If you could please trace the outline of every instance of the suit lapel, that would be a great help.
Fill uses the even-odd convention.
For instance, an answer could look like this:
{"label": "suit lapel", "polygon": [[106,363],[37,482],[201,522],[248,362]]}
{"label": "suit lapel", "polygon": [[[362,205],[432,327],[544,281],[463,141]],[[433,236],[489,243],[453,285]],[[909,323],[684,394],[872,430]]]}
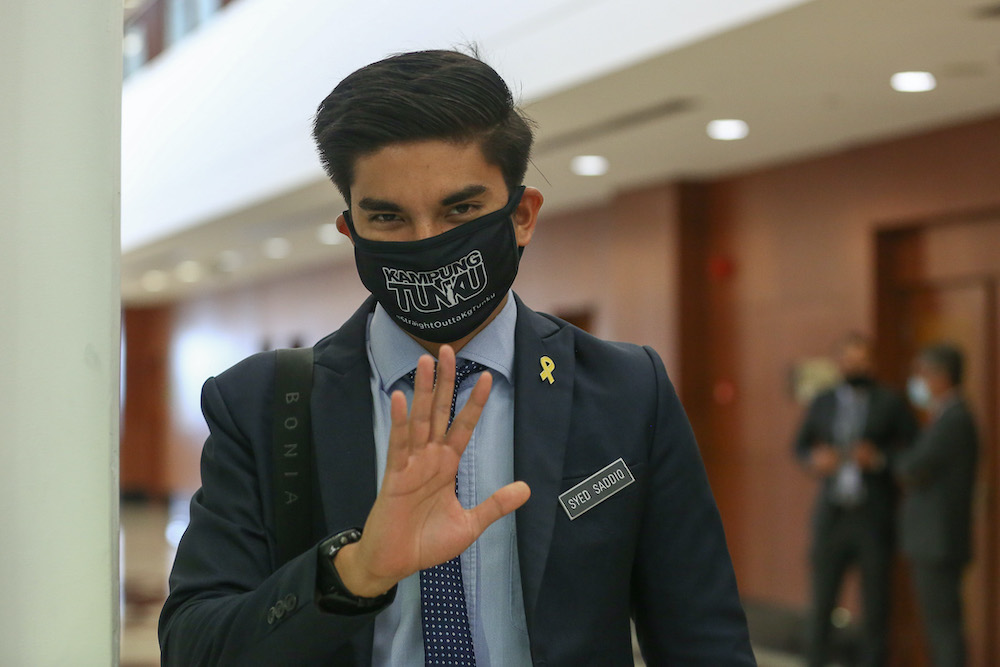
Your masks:
{"label": "suit lapel", "polygon": [[[529,630],[533,627],[534,613],[549,551],[557,509],[568,435],[573,392],[575,360],[572,329],[560,327],[526,307],[516,296],[518,311],[515,339],[514,478],[525,481],[531,489],[531,498],[516,514],[518,552],[526,618]],[[547,357],[554,363],[552,383],[542,379],[542,357]]]}
{"label": "suit lapel", "polygon": [[376,496],[376,468],[372,418],[373,408],[365,340],[368,315],[374,306],[374,299],[369,299],[339,330],[317,345],[314,391],[311,403],[315,457],[327,532],[332,533],[352,527],[362,527]]}

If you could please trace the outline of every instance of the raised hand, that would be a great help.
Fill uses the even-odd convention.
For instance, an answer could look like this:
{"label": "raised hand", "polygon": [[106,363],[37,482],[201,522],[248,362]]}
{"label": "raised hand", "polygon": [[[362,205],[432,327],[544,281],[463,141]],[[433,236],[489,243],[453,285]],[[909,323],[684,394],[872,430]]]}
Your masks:
{"label": "raised hand", "polygon": [[814,446],[811,453],[809,462],[812,470],[818,477],[827,477],[836,472],[841,463],[840,456],[836,448],[827,443],[821,443]]}
{"label": "raised hand", "polygon": [[408,416],[405,395],[397,390],[391,397],[391,427],[386,468],[380,492],[366,522],[361,540],[342,549],[334,563],[345,586],[357,595],[372,597],[382,594],[402,579],[419,570],[429,568],[452,559],[471,545],[489,525],[524,504],[531,493],[525,482],[515,482],[500,489],[475,508],[465,510],[456,497],[455,480],[460,460],[489,396],[492,380],[489,373],[482,373],[467,403],[448,428],[455,377],[455,353],[449,345],[440,348],[436,386],[434,379],[434,361],[428,354],[420,358],[417,368],[412,405]]}
{"label": "raised hand", "polygon": [[878,448],[870,441],[863,440],[856,443],[852,451],[852,457],[862,470],[869,471],[878,471],[885,467],[886,463],[886,458]]}

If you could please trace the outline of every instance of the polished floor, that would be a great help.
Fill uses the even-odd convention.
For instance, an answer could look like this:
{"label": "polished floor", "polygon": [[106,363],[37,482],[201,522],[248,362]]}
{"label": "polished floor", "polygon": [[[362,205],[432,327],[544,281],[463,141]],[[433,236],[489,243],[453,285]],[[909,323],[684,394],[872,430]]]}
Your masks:
{"label": "polished floor", "polygon": [[[172,520],[183,520],[184,504],[175,506],[172,512],[165,504],[149,503],[123,503],[121,507],[123,584],[124,609],[122,616],[121,667],[154,667],[160,664],[157,637],[157,618],[167,592],[167,575],[175,550],[166,536]],[[760,667],[800,667],[804,664],[800,659],[757,649],[757,657]],[[644,663],[636,650],[635,664],[642,667]]]}
{"label": "polished floor", "polygon": [[122,587],[124,602],[121,639],[121,667],[151,667],[159,665],[159,651],[157,639],[157,619],[167,591],[167,576],[174,552],[166,538],[168,511],[166,505],[150,503],[121,503],[122,547]]}

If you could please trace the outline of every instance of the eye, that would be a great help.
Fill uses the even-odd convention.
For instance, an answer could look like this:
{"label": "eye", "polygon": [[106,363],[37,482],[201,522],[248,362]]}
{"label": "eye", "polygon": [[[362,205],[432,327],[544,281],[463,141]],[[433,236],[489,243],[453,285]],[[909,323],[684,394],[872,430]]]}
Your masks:
{"label": "eye", "polygon": [[477,204],[469,203],[462,203],[454,206],[448,211],[448,215],[465,216],[478,210],[479,206]]}
{"label": "eye", "polygon": [[379,223],[383,224],[387,223],[396,222],[400,219],[396,213],[377,213],[369,215],[368,220],[372,223],[379,224]]}

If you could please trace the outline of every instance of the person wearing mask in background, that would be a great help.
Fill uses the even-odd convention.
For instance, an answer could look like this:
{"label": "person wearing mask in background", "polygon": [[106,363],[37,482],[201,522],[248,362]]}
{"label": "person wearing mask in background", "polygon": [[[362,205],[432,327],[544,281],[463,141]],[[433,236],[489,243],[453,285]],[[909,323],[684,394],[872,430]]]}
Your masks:
{"label": "person wearing mask in background", "polygon": [[276,550],[271,424],[276,354],[257,354],[205,383],[203,405],[210,432],[202,457],[202,487],[192,500],[191,522],[179,546],[159,630],[164,665],[402,665],[632,665],[631,619],[648,665],[753,666],[754,660],[723,529],[693,434],[659,357],[651,348],[601,341],[558,319],[532,311],[510,291],[522,253],[532,238],[543,194],[524,183],[533,134],[500,76],[480,59],[450,50],[395,55],[358,70],[341,81],[316,112],[314,134],[324,166],[348,205],[336,224],[354,245],[357,270],[372,295],[341,328],[315,345],[312,421],[320,520],[305,550],[281,564]]}
{"label": "person wearing mask in background", "polygon": [[911,449],[895,458],[893,469],[904,490],[900,519],[902,549],[909,561],[935,667],[961,667],[965,662],[961,591],[962,573],[971,557],[971,515],[977,453],[977,430],[971,410],[961,394],[964,360],[961,352],[955,345],[940,343],[924,348],[916,358],[914,375],[909,384],[910,401],[927,413],[928,422]]}
{"label": "person wearing mask in background", "polygon": [[838,345],[837,358],[843,381],[835,387],[818,395],[809,407],[794,444],[795,454],[804,466],[822,481],[814,511],[811,553],[812,575],[812,602],[807,623],[807,656],[809,667],[820,667],[828,662],[831,618],[847,568],[856,564],[861,574],[863,617],[862,665],[871,666],[884,665],[887,657],[887,634],[889,605],[889,569],[891,560],[895,489],[888,465],[899,449],[910,445],[918,427],[902,396],[875,381],[869,340],[858,334],[850,334]]}

